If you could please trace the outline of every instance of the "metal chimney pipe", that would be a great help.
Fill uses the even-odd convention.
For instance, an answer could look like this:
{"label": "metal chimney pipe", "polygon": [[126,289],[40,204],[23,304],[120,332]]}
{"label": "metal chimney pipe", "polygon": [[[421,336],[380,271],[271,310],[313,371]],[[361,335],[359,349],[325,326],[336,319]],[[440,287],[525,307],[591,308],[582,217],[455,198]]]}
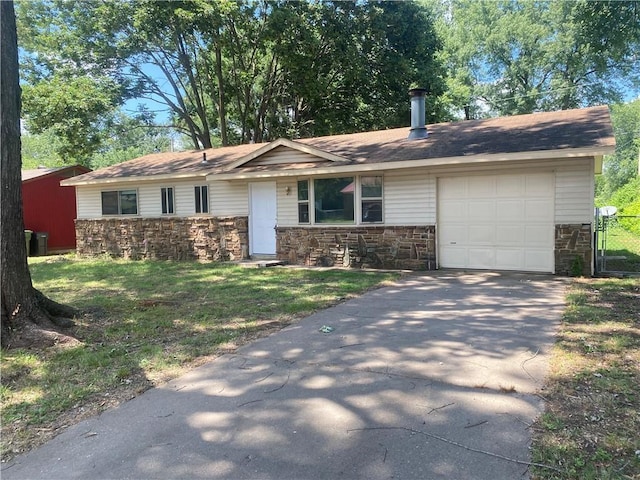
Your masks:
{"label": "metal chimney pipe", "polygon": [[408,138],[409,140],[427,138],[428,134],[425,122],[425,101],[426,89],[420,88],[413,88],[408,91],[411,98],[411,126]]}

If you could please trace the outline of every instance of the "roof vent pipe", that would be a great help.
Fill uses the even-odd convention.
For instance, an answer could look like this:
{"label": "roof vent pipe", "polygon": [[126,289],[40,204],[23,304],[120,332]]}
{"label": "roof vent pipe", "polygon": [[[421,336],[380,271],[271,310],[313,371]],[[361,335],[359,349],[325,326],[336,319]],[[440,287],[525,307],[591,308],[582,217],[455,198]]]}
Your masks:
{"label": "roof vent pipe", "polygon": [[428,132],[425,123],[425,101],[426,89],[418,88],[413,88],[408,91],[411,98],[411,126],[408,138],[411,140],[416,139],[422,139],[428,137]]}
{"label": "roof vent pipe", "polygon": [[203,152],[202,162],[200,163],[204,164],[208,164],[207,158],[206,156],[206,152]]}

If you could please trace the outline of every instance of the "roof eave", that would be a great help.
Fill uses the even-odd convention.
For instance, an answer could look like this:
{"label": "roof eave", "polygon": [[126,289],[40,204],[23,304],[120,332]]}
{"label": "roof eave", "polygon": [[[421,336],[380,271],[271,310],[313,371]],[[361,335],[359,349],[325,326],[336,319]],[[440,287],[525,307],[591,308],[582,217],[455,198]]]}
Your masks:
{"label": "roof eave", "polygon": [[200,178],[205,177],[210,173],[206,172],[189,172],[189,173],[150,175],[138,176],[118,177],[98,178],[96,179],[82,180],[83,179],[75,180],[79,177],[75,177],[68,179],[61,181],[61,186],[79,186],[102,185],[125,183],[142,182],[169,180],[185,180],[191,178]]}
{"label": "roof eave", "polygon": [[293,170],[262,171],[258,172],[213,173],[207,175],[207,181],[228,180],[258,179],[280,177],[292,177],[314,175],[325,175],[341,173],[378,171],[422,167],[428,167],[496,162],[507,162],[569,158],[592,157],[596,158],[604,155],[614,153],[615,146],[602,146],[573,149],[564,149],[484,155],[462,156],[428,159],[381,162],[377,163],[362,163],[338,166],[326,166]]}

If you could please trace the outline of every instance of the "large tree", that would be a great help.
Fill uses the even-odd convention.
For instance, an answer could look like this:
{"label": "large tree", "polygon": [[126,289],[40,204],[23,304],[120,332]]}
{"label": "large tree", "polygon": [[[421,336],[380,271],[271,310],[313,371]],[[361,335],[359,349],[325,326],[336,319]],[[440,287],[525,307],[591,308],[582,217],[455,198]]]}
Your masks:
{"label": "large tree", "polygon": [[2,346],[25,346],[50,344],[70,338],[60,332],[60,327],[69,327],[73,323],[67,318],[77,314],[75,310],[52,301],[43,295],[33,287],[27,261],[23,219],[21,187],[20,108],[20,93],[16,28],[13,1],[0,1],[0,65],[1,197],[0,251],[1,273],[1,320]]}
{"label": "large tree", "polygon": [[[443,91],[443,68],[433,58],[439,46],[428,11],[418,3],[361,1],[294,2],[282,0],[186,0],[171,2],[132,0],[126,2],[41,0],[19,3],[19,30],[24,33],[25,65],[29,96],[40,91],[35,87],[61,77],[72,79],[85,78],[92,84],[118,85],[118,89],[104,89],[125,99],[136,98],[156,101],[172,111],[172,124],[186,134],[195,148],[212,146],[217,136],[223,144],[267,141],[282,136],[296,137],[348,132],[406,124],[408,113],[407,90],[413,83],[430,89],[430,120],[442,118],[437,99]],[[28,100],[27,122],[51,122],[38,107],[42,94]]]}
{"label": "large tree", "polygon": [[451,74],[449,86],[459,103],[475,106],[479,115],[484,108],[485,113],[504,115],[573,108],[602,103],[614,103],[622,100],[626,91],[637,87],[640,80],[640,10],[638,2],[577,0],[572,2],[520,0],[436,0],[440,7],[442,36],[445,40],[446,62]]}
{"label": "large tree", "polygon": [[640,174],[640,98],[628,103],[611,106],[611,113],[614,132],[616,139],[616,150],[614,154],[605,156],[603,175],[597,178],[598,182],[596,194],[600,203],[609,201],[611,197],[615,192]]}

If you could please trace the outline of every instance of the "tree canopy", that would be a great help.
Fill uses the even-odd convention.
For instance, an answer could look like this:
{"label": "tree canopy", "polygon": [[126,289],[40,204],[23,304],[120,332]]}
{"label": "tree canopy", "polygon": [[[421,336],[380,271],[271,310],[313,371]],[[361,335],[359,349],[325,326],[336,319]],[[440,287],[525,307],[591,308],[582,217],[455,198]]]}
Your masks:
{"label": "tree canopy", "polygon": [[439,31],[445,41],[446,63],[450,76],[448,89],[459,103],[467,103],[474,109],[476,116],[496,114],[505,115],[584,107],[590,105],[621,102],[626,90],[639,87],[640,76],[640,9],[638,2],[577,0],[571,2],[515,0],[437,0],[441,13]]}
{"label": "tree canopy", "polygon": [[[604,103],[616,104],[640,88],[640,6],[635,1],[427,0],[408,2],[360,1],[213,0],[185,0],[165,2],[150,0],[36,0],[17,4],[26,126],[30,135],[52,135],[57,141],[50,143],[62,161],[100,166],[137,154],[150,153],[153,144],[166,146],[170,131],[184,135],[183,146],[195,148],[372,130],[406,125],[409,117],[408,87],[427,87],[427,122],[461,118],[464,106],[473,118],[572,108]],[[145,101],[146,110],[124,117],[122,105]],[[167,118],[155,119],[150,104],[170,113]],[[125,138],[124,131],[138,131],[139,138]],[[133,149],[130,140],[147,147]]]}
{"label": "tree canopy", "polygon": [[[186,134],[194,148],[211,147],[217,138],[222,145],[270,140],[281,136],[294,137],[341,133],[403,125],[408,117],[407,89],[413,83],[430,89],[430,120],[441,119],[443,111],[438,99],[444,90],[444,70],[435,57],[440,46],[428,8],[412,2],[351,2],[225,1],[187,0],[172,2],[132,0],[122,2],[44,0],[18,4],[19,33],[24,54],[26,116],[28,129],[38,133],[50,128],[63,139],[67,151],[86,157],[99,146],[96,111],[102,111],[104,116],[130,98],[156,101],[171,111],[171,126]],[[77,136],[86,140],[80,146]]]}

